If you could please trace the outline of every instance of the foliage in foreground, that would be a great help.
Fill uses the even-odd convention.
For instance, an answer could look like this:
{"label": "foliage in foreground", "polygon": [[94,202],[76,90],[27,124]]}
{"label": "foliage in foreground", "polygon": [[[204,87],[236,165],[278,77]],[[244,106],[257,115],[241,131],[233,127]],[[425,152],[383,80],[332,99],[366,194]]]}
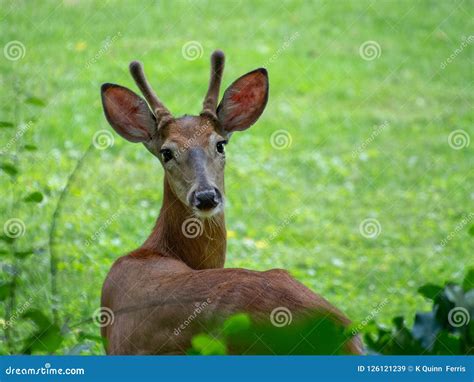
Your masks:
{"label": "foliage in foreground", "polygon": [[294,322],[288,321],[282,325],[275,326],[269,322],[264,324],[253,322],[248,314],[240,313],[229,317],[224,323],[209,334],[202,333],[194,337],[192,341],[192,347],[188,353],[194,355],[220,355],[229,354],[252,355],[274,355],[345,354],[344,345],[349,338],[342,327],[329,318],[308,318]]}
{"label": "foliage in foreground", "polygon": [[[448,283],[443,287],[432,284],[427,284],[419,288],[419,293],[433,301],[432,312],[418,312],[415,317],[414,326],[410,329],[405,324],[405,319],[400,316],[393,319],[394,328],[387,328],[372,321],[363,329],[365,345],[368,353],[386,355],[455,355],[474,354],[474,323],[471,319],[474,314],[474,267],[467,274],[462,285],[454,283]],[[241,313],[232,316],[209,333],[201,333],[194,337],[188,354],[199,355],[218,355],[231,354],[296,355],[307,354],[316,355],[340,355],[346,352],[344,345],[351,336],[348,332],[328,318],[310,318],[291,323],[291,319],[285,326],[277,326],[273,323],[257,324],[246,314]]]}
{"label": "foliage in foreground", "polygon": [[364,340],[369,350],[378,354],[393,355],[410,355],[414,354],[429,355],[451,355],[474,354],[474,322],[472,318],[474,314],[474,268],[469,270],[462,285],[450,282],[443,287],[432,284],[427,284],[419,288],[419,293],[433,302],[432,310],[428,312],[418,312],[415,317],[414,324],[411,329],[406,326],[404,318],[400,316],[393,319],[394,327],[388,328],[378,325],[373,322],[365,328]]}

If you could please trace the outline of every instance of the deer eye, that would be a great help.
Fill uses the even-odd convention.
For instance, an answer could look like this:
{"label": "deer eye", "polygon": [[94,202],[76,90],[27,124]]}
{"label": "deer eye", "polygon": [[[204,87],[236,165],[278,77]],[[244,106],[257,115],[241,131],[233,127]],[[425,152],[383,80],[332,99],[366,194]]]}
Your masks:
{"label": "deer eye", "polygon": [[225,150],[224,147],[226,143],[227,145],[227,141],[221,141],[216,144],[216,149],[218,153],[223,154],[224,154]]}
{"label": "deer eye", "polygon": [[163,149],[159,151],[161,152],[160,153],[163,161],[165,163],[171,160],[174,156],[173,157],[173,152],[169,149]]}

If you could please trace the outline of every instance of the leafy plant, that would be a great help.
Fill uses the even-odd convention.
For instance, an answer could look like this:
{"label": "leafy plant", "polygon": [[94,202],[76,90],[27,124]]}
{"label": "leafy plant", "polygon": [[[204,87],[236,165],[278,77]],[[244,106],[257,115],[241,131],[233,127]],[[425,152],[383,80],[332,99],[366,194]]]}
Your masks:
{"label": "leafy plant", "polygon": [[202,333],[192,338],[192,347],[187,354],[202,355],[217,355],[230,354],[253,355],[302,355],[315,354],[334,355],[347,353],[344,345],[350,337],[344,330],[344,328],[329,317],[314,316],[289,322],[284,326],[273,326],[270,321],[262,323],[253,321],[248,314],[240,313],[230,317],[209,333]]}
{"label": "leafy plant", "polygon": [[[10,208],[7,212],[8,221],[4,222],[3,233],[0,238],[3,243],[0,254],[6,258],[5,277],[0,282],[0,301],[5,302],[5,315],[7,320],[15,314],[17,309],[17,289],[19,285],[19,277],[21,270],[21,262],[35,252],[35,248],[19,249],[18,243],[21,239],[25,230],[25,224],[19,219],[15,218],[15,209],[21,202],[34,204],[41,203],[45,197],[39,190],[26,195],[18,192],[18,178],[21,173],[21,163],[20,158],[25,150],[30,151],[37,147],[32,144],[20,144],[21,139],[34,119],[29,117],[27,124],[22,114],[22,108],[25,103],[41,107],[46,105],[44,101],[37,97],[24,96],[16,83],[15,86],[14,121],[0,121],[0,129],[12,129],[17,126],[12,137],[3,148],[0,158],[0,172],[9,177],[11,186],[11,197]],[[7,324],[3,326],[7,346],[10,353],[15,353],[15,344],[12,324]]]}
{"label": "leafy plant", "polygon": [[39,352],[42,353],[52,353],[61,345],[63,338],[60,327],[54,323],[45,315],[39,310],[35,309],[31,309],[24,314],[22,318],[29,319],[34,322],[36,329],[31,335],[24,340],[24,344],[21,353],[26,354],[30,354]]}
{"label": "leafy plant", "polygon": [[413,328],[408,328],[403,317],[397,317],[393,319],[394,327],[388,328],[378,325],[374,322],[370,323],[364,330],[364,339],[370,351],[380,354],[399,355],[415,354],[434,355],[474,354],[474,295],[474,268],[469,270],[462,284],[448,283],[443,287],[433,284],[426,284],[418,289],[419,293],[434,303],[431,312],[416,312]]}

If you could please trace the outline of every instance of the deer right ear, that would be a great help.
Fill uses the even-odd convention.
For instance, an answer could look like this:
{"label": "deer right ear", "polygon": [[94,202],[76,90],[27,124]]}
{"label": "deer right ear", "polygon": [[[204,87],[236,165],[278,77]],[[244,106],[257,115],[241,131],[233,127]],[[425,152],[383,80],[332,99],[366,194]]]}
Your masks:
{"label": "deer right ear", "polygon": [[132,142],[145,142],[151,140],[152,136],[156,129],[156,120],[145,101],[133,91],[121,86],[107,83],[102,85],[101,90],[101,94],[103,107],[106,118],[109,123],[119,135]]}
{"label": "deer right ear", "polygon": [[217,109],[217,116],[223,127],[226,132],[230,133],[247,129],[256,122],[264,110],[268,99],[268,76],[267,71],[263,68],[259,68],[240,77],[226,89],[221,102]]}

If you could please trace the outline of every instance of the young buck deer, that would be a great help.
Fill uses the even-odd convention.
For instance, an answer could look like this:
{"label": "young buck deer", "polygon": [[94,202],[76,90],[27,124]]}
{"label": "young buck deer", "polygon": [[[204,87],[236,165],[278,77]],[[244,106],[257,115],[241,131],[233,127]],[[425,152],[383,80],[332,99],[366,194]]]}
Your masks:
{"label": "young buck deer", "polygon": [[[223,269],[226,253],[226,232],[224,216],[224,147],[234,132],[245,130],[257,121],[266,106],[269,88],[267,71],[261,67],[240,77],[227,88],[220,103],[218,99],[224,64],[224,53],[216,50],[211,57],[211,73],[209,86],[200,115],[175,118],[157,97],[145,77],[141,63],[135,62],[130,63],[131,74],[147,102],[126,87],[105,83],[100,90],[106,119],[119,135],[132,142],[141,142],[161,163],[165,171],[163,203],[153,231],[141,247],[118,259],[113,265],[104,283],[102,293],[102,309],[113,313],[113,318],[102,330],[108,354],[183,354],[189,349],[192,336],[204,330],[207,322],[241,312],[247,313],[256,321],[269,321],[270,314],[275,308],[284,307],[296,316],[311,312],[330,317],[339,325],[348,326],[349,320],[327,301],[291,277],[286,271],[277,269],[261,272],[242,269]],[[347,353],[358,354],[362,351],[359,339],[353,338],[341,345]],[[207,301],[206,306],[194,320],[189,320],[197,305]],[[175,329],[185,322],[187,326],[177,335]]]}

